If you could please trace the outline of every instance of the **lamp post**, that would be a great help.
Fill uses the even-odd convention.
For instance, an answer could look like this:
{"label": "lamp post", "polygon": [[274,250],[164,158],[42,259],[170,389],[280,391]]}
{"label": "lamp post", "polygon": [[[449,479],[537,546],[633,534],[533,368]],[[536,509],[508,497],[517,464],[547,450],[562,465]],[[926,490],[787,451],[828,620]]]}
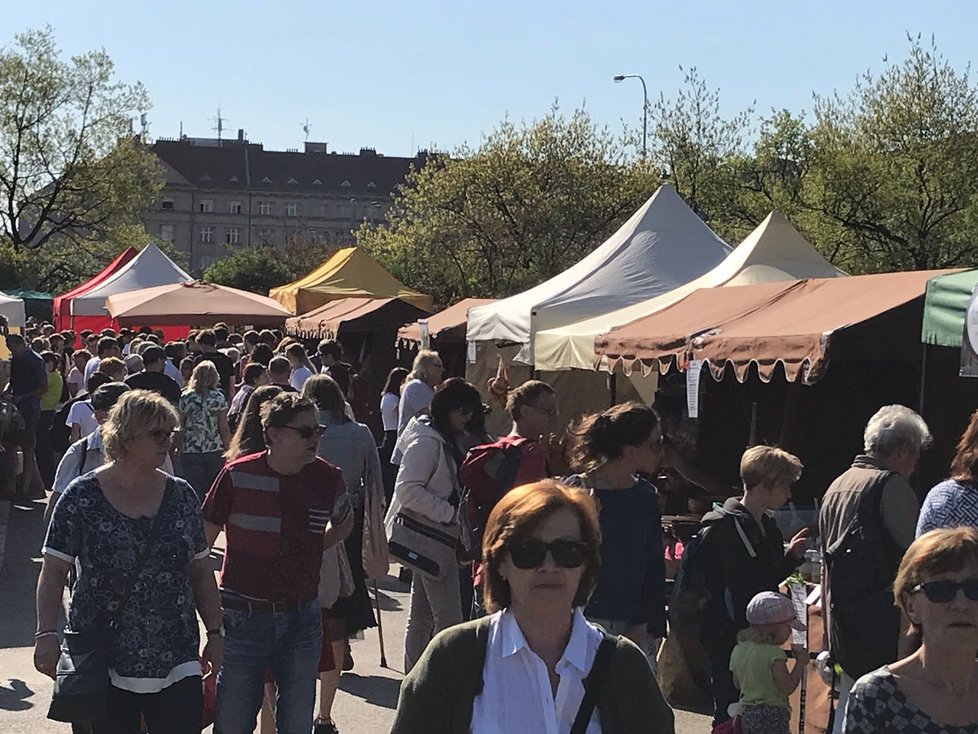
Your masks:
{"label": "lamp post", "polygon": [[616,75],[612,78],[615,83],[619,83],[629,78],[636,78],[641,82],[643,89],[643,131],[642,158],[645,159],[647,155],[647,120],[648,100],[646,83],[641,75],[635,74],[629,74],[625,75]]}

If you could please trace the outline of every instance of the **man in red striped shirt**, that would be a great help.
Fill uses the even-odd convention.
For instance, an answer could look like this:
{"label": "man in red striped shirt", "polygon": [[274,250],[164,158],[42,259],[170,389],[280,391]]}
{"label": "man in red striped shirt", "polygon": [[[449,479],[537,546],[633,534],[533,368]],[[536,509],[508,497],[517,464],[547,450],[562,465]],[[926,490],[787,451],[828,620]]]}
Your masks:
{"label": "man in red striped shirt", "polygon": [[209,542],[224,530],[227,542],[220,582],[224,612],[225,659],[218,677],[214,734],[246,734],[254,731],[262,700],[264,674],[270,670],[278,686],[277,729],[280,734],[308,734],[312,727],[318,664],[322,647],[322,618],[317,595],[323,549],[341,541],[352,528],[352,514],[340,470],[317,457],[319,426],[314,403],[294,393],[285,393],[268,402],[262,409],[262,423],[268,450],[228,462],[204,500],[203,513]]}

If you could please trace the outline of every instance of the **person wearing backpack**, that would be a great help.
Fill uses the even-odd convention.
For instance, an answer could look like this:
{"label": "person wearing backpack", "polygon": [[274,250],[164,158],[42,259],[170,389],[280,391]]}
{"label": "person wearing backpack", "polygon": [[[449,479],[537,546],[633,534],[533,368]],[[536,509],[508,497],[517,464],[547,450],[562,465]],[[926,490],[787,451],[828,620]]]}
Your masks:
{"label": "person wearing backpack", "polygon": [[892,588],[902,556],[914,540],[919,508],[916,494],[907,480],[914,473],[921,449],[931,444],[930,432],[924,420],[914,411],[902,405],[889,405],[880,409],[867,423],[864,433],[864,453],[855,458],[851,467],[838,477],[825,493],[819,516],[820,542],[823,555],[823,610],[830,654],[842,669],[834,732],[840,732],[849,691],[858,677],[912,653],[914,638],[900,633],[910,627],[893,603]]}
{"label": "person wearing backpack", "polygon": [[[702,518],[704,528],[686,551],[681,575],[700,579],[699,587],[704,595],[700,617],[703,646],[710,660],[712,693],[714,700],[714,727],[730,719],[728,709],[740,696],[730,670],[730,658],[739,631],[747,627],[746,610],[751,599],[760,592],[777,590],[781,582],[801,564],[810,530],[804,528],[793,536],[785,549],[783,538],[775,520],[766,513],[781,507],[791,498],[791,486],[801,476],[802,464],[796,456],[775,447],[755,446],[745,450],[739,466],[744,495],[731,498]],[[683,594],[684,581],[680,579],[674,592],[674,601]]]}
{"label": "person wearing backpack", "polygon": [[550,431],[553,421],[559,413],[553,388],[547,383],[537,380],[529,380],[518,387],[508,395],[507,409],[513,420],[513,428],[509,435],[492,442],[478,445],[469,450],[459,470],[459,480],[465,491],[463,524],[468,530],[470,548],[466,549],[472,559],[472,578],[473,592],[471,618],[483,617],[482,577],[480,560],[482,535],[488,517],[496,503],[512,488],[544,479],[548,476],[546,447],[539,440]]}

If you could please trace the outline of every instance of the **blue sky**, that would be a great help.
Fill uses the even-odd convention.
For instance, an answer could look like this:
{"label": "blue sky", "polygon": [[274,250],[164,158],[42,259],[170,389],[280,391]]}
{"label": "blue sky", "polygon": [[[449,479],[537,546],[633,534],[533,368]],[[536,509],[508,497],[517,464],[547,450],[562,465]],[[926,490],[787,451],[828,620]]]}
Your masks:
{"label": "blue sky", "polygon": [[810,110],[812,91],[848,90],[860,71],[883,69],[883,56],[900,60],[907,50],[906,32],[935,34],[941,51],[961,70],[972,60],[978,4],[959,2],[797,2],[586,2],[576,0],[474,3],[467,0],[396,2],[283,1],[278,3],[214,0],[121,3],[102,0],[49,0],[44,3],[8,3],[3,12],[6,44],[16,31],[50,24],[66,54],[103,46],[115,61],[119,79],[144,82],[151,96],[150,135],[176,137],[181,123],[188,136],[211,136],[219,101],[229,129],[244,128],[250,139],[274,150],[302,146],[304,120],[312,124],[310,139],[329,142],[330,150],[353,151],[368,145],[387,155],[410,155],[414,149],[432,145],[449,150],[464,142],[475,144],[505,116],[526,121],[545,114],[555,98],[567,112],[584,103],[596,120],[619,131],[622,119],[637,127],[641,121],[641,86],[635,79],[616,86],[610,78],[617,73],[643,74],[651,96],[675,94],[684,77],[678,66],[697,66],[711,87],[719,88],[725,113],[733,113],[755,102],[760,113],[773,107]]}

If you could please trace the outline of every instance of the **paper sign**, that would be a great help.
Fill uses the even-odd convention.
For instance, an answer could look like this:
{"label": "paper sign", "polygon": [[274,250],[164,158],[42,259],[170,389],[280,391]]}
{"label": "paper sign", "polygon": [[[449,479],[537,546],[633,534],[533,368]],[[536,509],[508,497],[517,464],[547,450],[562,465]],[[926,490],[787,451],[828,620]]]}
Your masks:
{"label": "paper sign", "polygon": [[801,584],[789,584],[790,597],[794,608],[796,617],[802,624],[806,625],[806,630],[796,630],[792,629],[792,645],[799,645],[807,648],[807,590],[805,585]]}
{"label": "paper sign", "polygon": [[468,364],[475,364],[477,357],[477,343],[474,341],[467,341],[467,360]]}
{"label": "paper sign", "polygon": [[418,319],[418,323],[420,332],[420,350],[428,350],[430,347],[430,342],[428,324],[427,319]]}
{"label": "paper sign", "polygon": [[699,389],[700,379],[703,364],[703,360],[690,360],[687,366],[686,373],[687,403],[689,418],[698,418]]}

